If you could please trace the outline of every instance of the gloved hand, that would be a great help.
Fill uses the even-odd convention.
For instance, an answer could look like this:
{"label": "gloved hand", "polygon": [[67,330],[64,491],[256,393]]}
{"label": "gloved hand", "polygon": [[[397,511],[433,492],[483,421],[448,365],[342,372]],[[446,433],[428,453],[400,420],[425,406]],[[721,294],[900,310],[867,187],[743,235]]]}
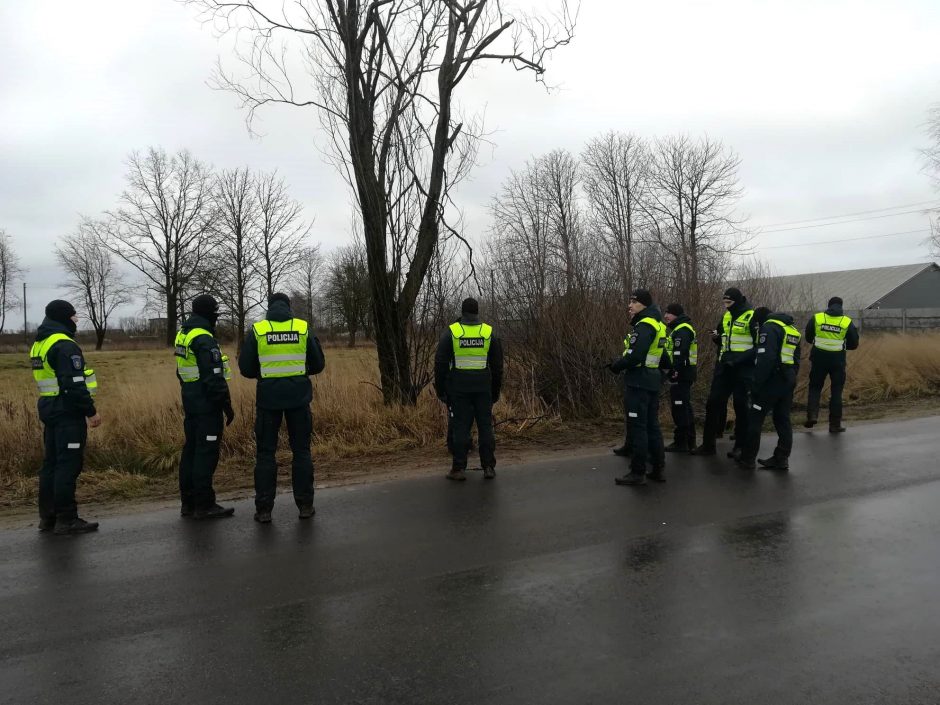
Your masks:
{"label": "gloved hand", "polygon": [[616,361],[614,361],[607,364],[605,369],[606,369],[612,373],[616,374],[615,370],[614,369],[614,365]]}
{"label": "gloved hand", "polygon": [[223,408],[223,412],[226,420],[226,426],[229,426],[233,422],[235,417],[235,413],[233,408],[230,402]]}

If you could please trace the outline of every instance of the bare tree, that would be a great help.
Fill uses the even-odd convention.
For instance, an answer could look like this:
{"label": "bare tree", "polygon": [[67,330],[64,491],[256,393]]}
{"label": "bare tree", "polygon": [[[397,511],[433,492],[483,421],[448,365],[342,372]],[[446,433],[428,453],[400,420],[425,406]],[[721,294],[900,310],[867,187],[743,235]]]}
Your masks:
{"label": "bare tree", "polygon": [[0,229],[0,333],[3,332],[8,312],[19,302],[14,285],[16,281],[22,277],[23,271],[18,257],[13,248],[12,239],[4,230]]}
{"label": "bare tree", "polygon": [[292,298],[294,311],[301,317],[312,323],[315,319],[315,302],[318,292],[325,288],[321,280],[324,261],[320,244],[304,246],[298,253],[297,266],[295,270]]}
{"label": "bare tree", "polygon": [[582,154],[582,170],[585,194],[588,200],[592,229],[599,238],[607,260],[615,263],[624,303],[632,290],[635,267],[635,246],[642,217],[642,205],[647,195],[650,160],[649,149],[643,141],[634,135],[610,132],[589,141]]}
{"label": "bare tree", "polygon": [[256,256],[261,246],[260,227],[260,217],[254,179],[247,168],[223,171],[215,180],[215,196],[218,215],[214,237],[214,261],[219,265],[210,270],[218,275],[216,281],[206,283],[206,289],[217,291],[230,317],[235,336],[236,349],[240,350],[249,315],[260,303],[260,291]]}
{"label": "bare tree", "polygon": [[288,195],[284,181],[274,173],[259,175],[255,181],[255,199],[258,211],[257,222],[258,231],[257,246],[257,268],[264,296],[268,299],[281,285],[286,283],[301,263],[302,251],[311,226],[302,221],[302,206]]}
{"label": "bare tree", "polygon": [[371,302],[365,248],[360,244],[339,248],[334,254],[330,263],[327,296],[330,302],[339,311],[349,335],[349,347],[355,347],[358,332],[365,327]]}
{"label": "bare tree", "polygon": [[[928,131],[928,136],[931,142],[930,146],[922,150],[924,161],[924,169],[930,178],[935,189],[940,193],[940,103],[930,110],[927,127]],[[940,210],[936,209],[931,212],[931,234],[928,243],[934,256],[940,257]]]}
{"label": "bare tree", "polygon": [[80,309],[84,311],[96,334],[96,350],[101,350],[112,314],[119,307],[133,300],[132,291],[115,265],[111,252],[96,235],[102,228],[84,218],[73,236],[63,238],[55,248],[57,261],[67,274],[69,291],[81,300]]}
{"label": "bare tree", "polygon": [[[571,40],[574,22],[565,0],[557,17],[514,17],[500,0],[322,0],[302,0],[289,4],[251,0],[192,0],[220,30],[247,29],[250,40],[240,57],[249,69],[245,80],[218,72],[218,85],[236,92],[249,110],[249,121],[257,108],[272,103],[316,107],[331,135],[335,161],[353,187],[362,218],[383,394],[386,402],[416,400],[407,351],[407,326],[438,242],[447,203],[445,186],[454,182],[453,154],[474,154],[480,131],[456,115],[453,102],[458,85],[477,67],[497,61],[542,77],[547,53]],[[407,253],[407,267],[398,278],[389,250],[390,208],[401,185],[393,181],[398,172],[391,165],[397,153],[407,167],[407,180],[420,195],[421,208],[416,233]],[[307,76],[297,77],[291,40],[296,41]],[[314,84],[312,95],[303,95],[299,86]]]}
{"label": "bare tree", "polygon": [[643,202],[653,238],[673,260],[677,285],[686,287],[714,277],[717,264],[725,262],[725,255],[739,251],[746,240],[746,234],[742,227],[743,221],[733,211],[742,193],[738,178],[739,158],[733,151],[706,137],[696,142],[685,136],[657,139],[653,151],[649,196]]}
{"label": "bare tree", "polygon": [[190,281],[200,267],[203,251],[215,226],[216,211],[209,168],[185,150],[170,156],[163,149],[150,147],[145,154],[133,152],[128,159],[127,187],[120,196],[120,206],[107,214],[111,217],[105,227],[96,231],[111,251],[143,274],[153,294],[162,302],[167,321],[165,344],[172,346],[175,335],[175,325],[184,305],[183,295]]}

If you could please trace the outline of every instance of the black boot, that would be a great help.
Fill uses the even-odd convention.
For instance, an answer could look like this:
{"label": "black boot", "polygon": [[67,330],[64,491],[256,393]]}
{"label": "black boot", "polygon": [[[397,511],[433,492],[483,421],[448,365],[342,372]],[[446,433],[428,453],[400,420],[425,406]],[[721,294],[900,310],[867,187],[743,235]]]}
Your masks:
{"label": "black boot", "polygon": [[818,418],[818,413],[808,410],[806,419],[803,425],[806,428],[811,428],[815,426],[817,422]]}
{"label": "black boot", "polygon": [[467,478],[464,470],[457,468],[452,468],[445,477],[450,480],[455,481],[465,481]]}
{"label": "black boot", "polygon": [[768,458],[762,459],[758,459],[758,463],[765,469],[784,471],[788,471],[789,468],[788,463],[788,458],[775,453],[775,454]]}
{"label": "black boot", "polygon": [[651,469],[647,474],[647,478],[652,481],[660,483],[666,482],[663,466],[659,466]]}
{"label": "black boot", "polygon": [[690,451],[690,455],[705,456],[712,456],[716,455],[716,449],[714,445],[707,445],[704,443]]}
{"label": "black boot", "polygon": [[624,476],[615,478],[615,484],[623,486],[637,486],[646,484],[646,479],[645,474],[632,472]]}
{"label": "black boot", "polygon": [[613,454],[622,457],[631,457],[631,448],[625,444],[623,445],[612,449]]}
{"label": "black boot", "polygon": [[198,508],[194,510],[193,518],[199,520],[227,518],[232,516],[235,510],[233,506],[227,508],[216,503],[205,508]]}
{"label": "black boot", "polygon": [[70,535],[87,533],[97,531],[99,524],[96,522],[88,522],[78,517],[68,519],[57,518],[55,525],[54,532],[57,535]]}
{"label": "black boot", "polygon": [[736,462],[739,468],[750,471],[756,469],[756,465],[754,460],[749,459],[742,457],[736,458]]}
{"label": "black boot", "polygon": [[299,507],[299,518],[303,520],[311,518],[315,515],[315,509],[312,503],[308,505],[304,505]]}
{"label": "black boot", "polygon": [[257,509],[254,515],[254,521],[264,524],[271,523],[272,519],[272,514],[270,509]]}
{"label": "black boot", "polygon": [[484,479],[493,479],[496,477],[495,468],[491,466],[483,466],[483,475]]}
{"label": "black boot", "polygon": [[683,444],[676,442],[672,443],[664,448],[665,452],[676,453],[686,453],[690,451],[689,447]]}
{"label": "black boot", "polygon": [[730,451],[728,451],[727,456],[729,458],[738,461],[740,461],[742,457],[742,449],[739,447],[735,447]]}
{"label": "black boot", "polygon": [[841,424],[841,419],[830,419],[829,426],[829,433],[834,434],[846,432],[846,428]]}
{"label": "black boot", "polygon": [[56,521],[55,516],[50,518],[40,518],[38,528],[40,532],[49,532],[53,531],[55,527]]}
{"label": "black boot", "polygon": [[180,513],[181,517],[188,518],[192,517],[195,511],[193,505],[185,503],[181,504]]}

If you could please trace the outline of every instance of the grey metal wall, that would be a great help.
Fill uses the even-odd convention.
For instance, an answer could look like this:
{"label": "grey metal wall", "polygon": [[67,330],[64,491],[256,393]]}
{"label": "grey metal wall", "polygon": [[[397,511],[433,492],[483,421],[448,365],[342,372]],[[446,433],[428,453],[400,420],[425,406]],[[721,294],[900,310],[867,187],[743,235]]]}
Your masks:
{"label": "grey metal wall", "polygon": [[932,267],[917,275],[893,292],[882,298],[878,304],[878,308],[885,309],[923,308],[940,307],[940,268]]}

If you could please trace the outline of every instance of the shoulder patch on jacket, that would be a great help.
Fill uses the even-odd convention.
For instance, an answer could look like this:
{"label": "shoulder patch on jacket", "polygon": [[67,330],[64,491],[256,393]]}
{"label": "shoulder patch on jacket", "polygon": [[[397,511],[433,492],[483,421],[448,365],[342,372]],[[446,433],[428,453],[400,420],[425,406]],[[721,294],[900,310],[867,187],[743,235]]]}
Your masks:
{"label": "shoulder patch on jacket", "polygon": [[681,345],[682,339],[681,337],[677,337],[675,338],[674,339],[674,347],[680,347]]}
{"label": "shoulder patch on jacket", "polygon": [[84,370],[84,364],[83,359],[81,355],[71,355],[70,358],[72,365],[75,370]]}
{"label": "shoulder patch on jacket", "polygon": [[766,342],[767,334],[765,333],[761,333],[759,337],[759,343],[763,344],[764,343]]}
{"label": "shoulder patch on jacket", "polygon": [[214,347],[210,351],[213,361],[218,362],[222,361],[222,355],[220,350],[218,347]]}

